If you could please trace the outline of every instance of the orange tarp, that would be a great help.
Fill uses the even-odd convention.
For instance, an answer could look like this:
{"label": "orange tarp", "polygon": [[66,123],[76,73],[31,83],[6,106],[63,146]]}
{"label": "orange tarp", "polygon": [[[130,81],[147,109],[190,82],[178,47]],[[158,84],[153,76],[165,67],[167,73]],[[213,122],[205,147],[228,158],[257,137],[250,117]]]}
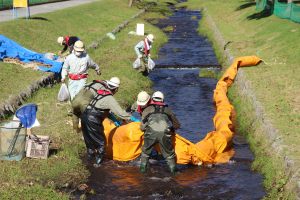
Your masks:
{"label": "orange tarp", "polygon": [[[173,142],[178,164],[191,164],[198,165],[204,163],[226,163],[234,154],[234,150],[232,149],[231,142],[234,135],[232,123],[233,107],[230,103],[227,97],[227,90],[233,82],[236,76],[239,67],[253,66],[260,63],[261,59],[255,56],[246,56],[235,59],[231,66],[226,71],[218,82],[215,90],[214,91],[214,100],[216,107],[216,113],[213,119],[215,130],[208,133],[204,139],[195,144],[177,134],[173,137]],[[143,132],[139,129],[140,123],[138,122],[133,122],[116,128],[113,123],[107,119],[103,122],[105,129],[105,133],[107,141],[106,150],[107,157],[114,160],[127,161],[137,158],[141,153],[141,148],[143,144]]]}

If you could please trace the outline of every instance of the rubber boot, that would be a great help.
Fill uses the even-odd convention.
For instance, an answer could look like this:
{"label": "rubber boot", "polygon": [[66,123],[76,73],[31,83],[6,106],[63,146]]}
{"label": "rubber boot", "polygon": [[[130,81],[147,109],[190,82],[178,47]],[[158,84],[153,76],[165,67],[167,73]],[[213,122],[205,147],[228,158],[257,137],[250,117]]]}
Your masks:
{"label": "rubber boot", "polygon": [[169,167],[169,169],[172,175],[175,175],[176,173],[176,165],[175,158],[170,158],[172,159],[167,159],[167,163]]}
{"label": "rubber boot", "polygon": [[95,156],[95,162],[94,167],[96,168],[100,167],[103,160],[103,154],[101,154],[97,153]]}
{"label": "rubber boot", "polygon": [[148,165],[148,162],[149,158],[147,157],[143,157],[142,155],[141,159],[140,170],[141,173],[146,173]]}

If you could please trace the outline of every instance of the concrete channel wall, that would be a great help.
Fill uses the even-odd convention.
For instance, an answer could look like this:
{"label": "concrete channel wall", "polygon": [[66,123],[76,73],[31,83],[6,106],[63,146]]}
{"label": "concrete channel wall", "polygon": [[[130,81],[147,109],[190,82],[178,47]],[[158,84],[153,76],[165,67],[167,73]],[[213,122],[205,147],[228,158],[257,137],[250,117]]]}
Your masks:
{"label": "concrete channel wall", "polygon": [[[256,97],[250,81],[246,79],[244,71],[242,68],[239,68],[237,76],[235,82],[238,91],[237,91],[240,96],[250,102],[254,110],[255,116],[255,120],[254,122],[257,126],[252,134],[257,138],[258,134],[263,134],[263,137],[266,141],[270,148],[273,155],[273,160],[278,158],[281,160],[276,160],[276,162],[280,162],[284,164],[284,169],[288,179],[285,189],[291,193],[296,194],[296,199],[300,200],[300,168],[295,165],[295,161],[290,158],[283,150],[285,146],[279,136],[278,131],[273,125],[270,119],[266,115],[262,104],[258,101]],[[217,47],[222,53],[223,58],[227,67],[230,65],[234,59],[234,58],[230,52],[230,49],[225,47],[227,43],[224,39],[221,33],[218,29],[214,21],[204,8],[203,13],[205,16],[204,20],[206,20],[205,23],[208,24],[212,32],[212,36],[215,43]]]}
{"label": "concrete channel wall", "polygon": [[[43,77],[38,80],[30,85],[23,91],[16,95],[13,95],[9,96],[7,100],[1,103],[0,104],[0,119],[3,119],[10,115],[15,113],[15,112],[18,108],[20,106],[30,97],[37,91],[41,88],[44,87],[50,87],[59,82],[58,77],[53,74],[54,73],[49,73],[49,75]],[[146,9],[142,9],[136,14],[127,20],[126,20],[121,24],[111,31],[112,34],[116,34],[126,27],[132,20],[138,17],[146,11]],[[87,45],[87,50],[93,48],[95,49],[99,47],[100,44],[109,38],[109,37],[105,35],[95,40],[91,43],[92,44]]]}

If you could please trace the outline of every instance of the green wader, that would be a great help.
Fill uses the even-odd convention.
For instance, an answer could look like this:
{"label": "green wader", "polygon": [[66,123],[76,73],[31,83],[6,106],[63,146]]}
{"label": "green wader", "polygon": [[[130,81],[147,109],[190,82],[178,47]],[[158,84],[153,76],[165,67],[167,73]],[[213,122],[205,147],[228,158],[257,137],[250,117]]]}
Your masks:
{"label": "green wader", "polygon": [[144,136],[144,144],[142,148],[141,163],[140,169],[142,173],[146,172],[149,158],[149,156],[155,144],[158,143],[163,156],[166,160],[170,170],[174,175],[176,168],[175,156],[176,156],[174,149],[172,145],[171,135],[170,133],[162,132],[157,132],[150,129],[152,128],[148,128],[145,133]]}

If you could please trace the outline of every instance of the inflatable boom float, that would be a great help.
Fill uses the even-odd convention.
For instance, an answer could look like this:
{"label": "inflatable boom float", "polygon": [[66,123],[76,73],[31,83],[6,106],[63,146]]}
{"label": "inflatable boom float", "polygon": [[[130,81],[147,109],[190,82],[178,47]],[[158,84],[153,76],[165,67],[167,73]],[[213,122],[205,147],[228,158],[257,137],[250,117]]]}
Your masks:
{"label": "inflatable boom float", "polygon": [[[237,74],[238,68],[241,67],[254,66],[260,63],[261,59],[255,56],[238,57],[225,72],[224,74],[218,82],[215,89],[213,98],[216,106],[216,113],[213,119],[215,130],[211,132],[207,133],[206,137],[197,143],[195,144],[177,134],[173,138],[173,143],[177,159],[177,164],[190,164],[197,165],[206,164],[227,163],[234,154],[234,151],[231,144],[234,134],[232,120],[233,110],[233,106],[231,105],[227,96],[227,91],[233,82]],[[141,148],[143,144],[143,133],[140,129],[140,122],[132,122],[117,128],[110,120],[106,119],[103,123],[105,129],[106,141],[106,156],[110,159],[121,161],[129,161],[137,158],[141,153]],[[159,146],[155,147],[159,152]]]}

